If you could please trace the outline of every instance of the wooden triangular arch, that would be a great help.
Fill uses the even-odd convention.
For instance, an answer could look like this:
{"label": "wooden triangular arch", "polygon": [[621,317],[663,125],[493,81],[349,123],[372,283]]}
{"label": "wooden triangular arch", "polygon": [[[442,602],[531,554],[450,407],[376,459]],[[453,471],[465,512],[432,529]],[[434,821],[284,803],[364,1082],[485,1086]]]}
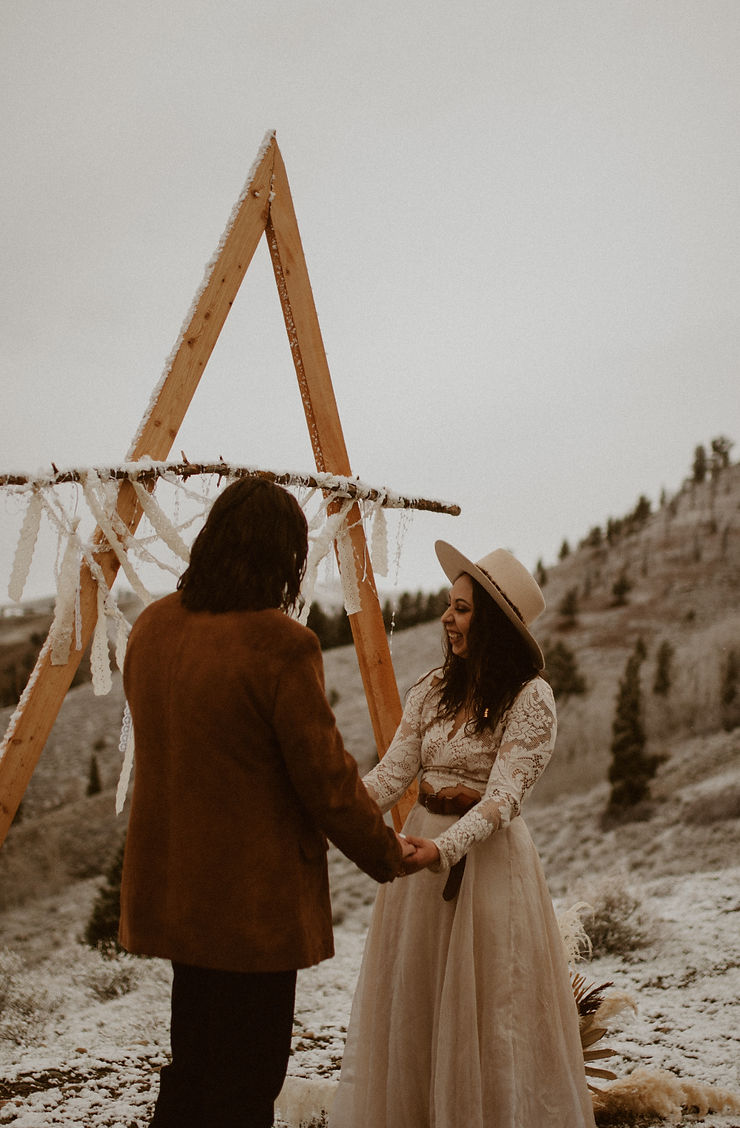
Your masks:
{"label": "wooden triangular arch", "polygon": [[[286,172],[274,134],[267,134],[227,232],[193,308],[170,365],[156,391],[127,457],[132,463],[148,456],[155,462],[166,460],[262,234],[267,239],[317,469],[321,471],[349,477],[351,472]],[[0,841],[2,845],[97,621],[97,583],[83,562],[80,580],[81,649],[72,648],[66,665],[52,665],[47,639],[23,697],[23,707],[6,741],[0,764]],[[349,525],[362,607],[350,621],[377,747],[381,754],[386,750],[401,717],[401,706],[359,511]],[[143,514],[131,481],[124,479],[119,486],[117,508],[124,525],[133,533]],[[96,558],[110,587],[120,564],[98,528],[93,541],[101,546]],[[410,791],[393,813],[398,828],[415,798]]]}

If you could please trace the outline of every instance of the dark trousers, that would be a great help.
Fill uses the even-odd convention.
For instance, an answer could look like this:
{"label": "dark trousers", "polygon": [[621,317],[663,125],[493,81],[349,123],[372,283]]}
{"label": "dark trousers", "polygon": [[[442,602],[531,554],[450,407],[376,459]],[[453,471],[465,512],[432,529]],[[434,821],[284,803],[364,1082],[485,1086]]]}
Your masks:
{"label": "dark trousers", "polygon": [[152,1128],[272,1128],[274,1115],[274,1102],[282,1087],[289,1058],[295,998],[296,972],[258,973],[225,972],[173,963],[171,1034],[172,1062],[160,1071],[160,1090],[151,1124]]}

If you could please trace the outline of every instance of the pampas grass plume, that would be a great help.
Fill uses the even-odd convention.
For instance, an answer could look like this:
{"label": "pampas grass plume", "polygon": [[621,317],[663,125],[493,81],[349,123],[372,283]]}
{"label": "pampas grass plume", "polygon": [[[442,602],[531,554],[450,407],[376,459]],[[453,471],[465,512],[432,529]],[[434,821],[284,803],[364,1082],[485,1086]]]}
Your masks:
{"label": "pampas grass plume", "polygon": [[584,901],[579,901],[557,916],[557,921],[565,952],[567,962],[571,964],[586,958],[590,958],[592,951],[591,941],[583,925],[582,915],[593,915],[592,905]]}
{"label": "pampas grass plume", "polygon": [[683,1109],[705,1115],[711,1112],[740,1112],[740,1098],[726,1090],[702,1084],[692,1080],[683,1080],[668,1071],[639,1067],[628,1076],[619,1079],[593,1095],[594,1111],[598,1128],[621,1125],[637,1125],[658,1116],[674,1124],[681,1124]]}
{"label": "pampas grass plume", "polygon": [[608,1026],[613,1019],[630,1009],[637,1014],[638,1007],[635,998],[627,992],[616,988],[611,988],[596,1012],[593,1023],[597,1026]]}

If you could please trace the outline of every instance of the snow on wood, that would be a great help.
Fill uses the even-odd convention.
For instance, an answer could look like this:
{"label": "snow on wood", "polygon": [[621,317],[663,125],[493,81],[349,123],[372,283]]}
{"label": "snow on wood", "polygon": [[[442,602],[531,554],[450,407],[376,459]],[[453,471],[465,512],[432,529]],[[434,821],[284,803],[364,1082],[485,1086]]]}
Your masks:
{"label": "snow on wood", "polygon": [[[166,361],[161,377],[153,390],[148,404],[136,433],[129,448],[128,456],[133,457],[139,442],[150,418],[157,405],[161,392],[174,364],[178,353],[186,338],[201,301],[225,248],[240,212],[249,194],[253,183],[263,161],[275,138],[275,130],[268,130],[264,137],[255,159],[250,169],[244,186],[233,208],[216,249],[206,265],[201,283],[197,289],[174,345]],[[259,191],[254,194],[259,197]]]}
{"label": "snow on wood", "polygon": [[33,475],[18,473],[0,474],[0,486],[40,488],[68,483],[81,483],[92,473],[102,480],[119,480],[128,479],[135,483],[175,477],[185,480],[194,476],[211,476],[233,480],[244,477],[259,477],[287,487],[310,486],[341,497],[377,501],[385,508],[418,510],[442,513],[455,516],[460,514],[460,507],[452,503],[416,496],[402,496],[386,487],[375,487],[364,482],[358,477],[349,477],[323,472],[277,471],[220,461],[194,463],[189,461],[172,462],[144,459],[106,467],[75,468],[42,470]]}

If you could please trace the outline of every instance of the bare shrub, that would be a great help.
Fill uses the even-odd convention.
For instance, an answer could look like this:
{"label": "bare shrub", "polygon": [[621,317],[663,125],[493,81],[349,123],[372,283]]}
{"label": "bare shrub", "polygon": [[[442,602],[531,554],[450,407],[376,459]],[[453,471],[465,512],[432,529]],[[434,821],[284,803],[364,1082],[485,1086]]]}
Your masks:
{"label": "bare shrub", "polygon": [[585,929],[592,946],[592,956],[596,958],[607,955],[614,955],[628,959],[632,957],[635,951],[649,944],[652,938],[651,923],[637,893],[629,887],[623,875],[612,874],[579,889],[579,899],[588,903],[589,911],[585,918]]}
{"label": "bare shrub", "polygon": [[139,984],[141,963],[136,957],[123,953],[104,954],[98,950],[90,950],[81,946],[79,951],[75,976],[75,981],[99,1000],[104,1002],[121,997],[131,992]]}
{"label": "bare shrub", "polygon": [[123,949],[118,941],[118,934],[120,914],[120,895],[125,843],[123,838],[105,874],[105,881],[98,892],[84,934],[84,942],[105,956],[113,957],[118,953],[122,953]]}
{"label": "bare shrub", "polygon": [[28,972],[18,954],[4,948],[0,953],[0,1040],[8,1040],[22,1046],[38,1040],[40,1034],[61,1005],[61,996],[49,989],[40,972]]}

